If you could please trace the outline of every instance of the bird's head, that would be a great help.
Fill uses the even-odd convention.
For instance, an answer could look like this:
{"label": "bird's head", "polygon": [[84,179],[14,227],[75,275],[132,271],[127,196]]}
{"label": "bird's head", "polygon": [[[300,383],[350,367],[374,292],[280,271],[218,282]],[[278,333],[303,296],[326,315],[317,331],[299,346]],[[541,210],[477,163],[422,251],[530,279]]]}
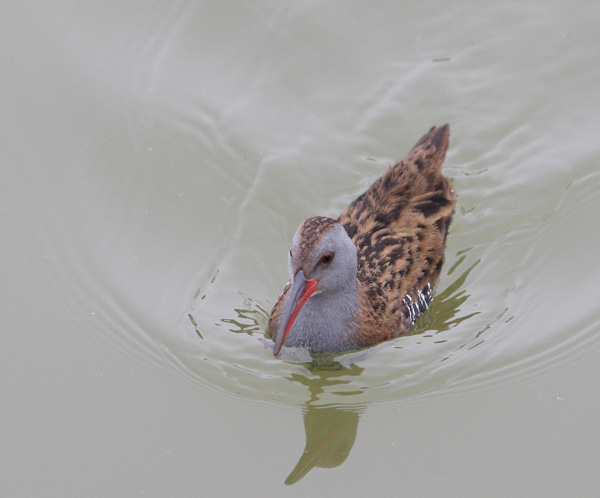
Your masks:
{"label": "bird's head", "polygon": [[309,298],[320,294],[331,295],[350,285],[357,275],[357,250],[355,245],[349,237],[343,226],[333,219],[324,217],[316,217],[305,220],[299,227],[293,239],[291,248],[288,258],[288,269],[291,280],[291,287],[288,294],[287,304],[279,326],[273,354],[278,355],[298,315]]}

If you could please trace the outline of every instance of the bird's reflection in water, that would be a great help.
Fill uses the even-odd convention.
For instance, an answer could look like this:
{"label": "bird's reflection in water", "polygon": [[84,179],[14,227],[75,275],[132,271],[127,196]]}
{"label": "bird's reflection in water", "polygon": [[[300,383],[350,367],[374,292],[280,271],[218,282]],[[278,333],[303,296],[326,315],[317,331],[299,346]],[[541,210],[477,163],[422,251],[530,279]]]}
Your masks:
{"label": "bird's reflection in water", "polygon": [[285,484],[290,485],[300,481],[313,467],[330,468],[339,466],[346,460],[355,441],[357,433],[359,418],[363,408],[356,408],[329,406],[315,406],[308,404],[304,410],[304,423],[306,435],[306,442],[304,450],[298,462],[285,481]]}
{"label": "bird's reflection in water", "polygon": [[340,363],[334,360],[323,360],[308,365],[313,374],[310,378],[300,374],[294,374],[290,377],[291,381],[299,382],[308,388],[311,398],[306,402],[303,412],[306,440],[305,447],[296,465],[285,481],[285,484],[290,485],[300,481],[313,467],[332,468],[341,465],[347,458],[354,444],[356,438],[360,416],[365,409],[364,405],[318,405],[320,395],[330,388],[349,383],[348,377],[355,377],[360,375],[364,370],[356,365],[345,367]]}
{"label": "bird's reflection in water", "polygon": [[[347,458],[355,442],[360,417],[366,408],[365,404],[352,403],[352,396],[362,394],[366,388],[359,390],[348,389],[355,378],[361,375],[364,369],[357,364],[376,353],[381,348],[386,347],[386,342],[366,349],[344,354],[323,354],[319,357],[314,357],[301,348],[284,348],[280,356],[281,360],[306,367],[303,372],[292,373],[288,378],[291,382],[298,382],[307,388],[309,395],[303,409],[303,414],[306,438],[305,447],[297,463],[285,481],[289,485],[299,482],[313,467],[332,468],[341,465]],[[465,288],[465,282],[469,274],[479,262],[478,260],[459,273],[445,290],[436,295],[428,312],[423,315],[407,335],[415,335],[445,332],[454,326],[479,313],[475,312],[460,315],[462,304],[470,297]],[[231,332],[251,334],[256,334],[266,347],[273,348],[273,342],[260,334],[267,328],[268,314],[267,308],[246,295],[239,292],[244,301],[240,308],[235,309],[236,318],[225,318],[220,321],[228,325]],[[458,259],[448,272],[451,276],[465,262],[467,249],[457,253]],[[327,404],[323,401],[332,395],[338,398],[343,395],[348,403]]]}

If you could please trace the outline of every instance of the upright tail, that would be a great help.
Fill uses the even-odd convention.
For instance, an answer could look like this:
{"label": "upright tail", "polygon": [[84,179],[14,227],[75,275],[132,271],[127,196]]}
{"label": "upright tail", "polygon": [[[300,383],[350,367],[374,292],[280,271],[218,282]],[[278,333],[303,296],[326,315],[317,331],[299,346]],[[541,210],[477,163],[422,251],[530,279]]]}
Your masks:
{"label": "upright tail", "polygon": [[432,127],[415,145],[402,162],[406,164],[414,164],[415,169],[424,177],[428,184],[427,190],[439,190],[441,186],[439,181],[443,178],[441,172],[443,163],[449,144],[450,127],[447,123],[439,127]]}

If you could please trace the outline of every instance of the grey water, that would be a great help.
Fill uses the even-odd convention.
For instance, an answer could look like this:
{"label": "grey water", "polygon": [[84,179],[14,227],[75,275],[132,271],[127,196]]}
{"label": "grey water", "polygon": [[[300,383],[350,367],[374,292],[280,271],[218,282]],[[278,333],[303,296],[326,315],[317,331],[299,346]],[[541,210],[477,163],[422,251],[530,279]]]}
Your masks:
{"label": "grey water", "polygon": [[[7,4],[0,19],[0,162],[0,287],[2,408],[0,412],[1,487],[4,496],[257,496],[276,493],[285,496],[595,496],[599,495],[600,309],[598,305],[600,182],[600,60],[598,27],[600,4],[591,1],[457,2],[204,2],[34,2]],[[425,130],[449,122],[452,138],[444,169],[459,193],[441,278],[432,305],[407,336],[316,366],[297,356],[276,360],[264,343],[268,313],[287,279],[286,254],[298,223],[312,215],[336,216],[394,161],[403,157]]]}

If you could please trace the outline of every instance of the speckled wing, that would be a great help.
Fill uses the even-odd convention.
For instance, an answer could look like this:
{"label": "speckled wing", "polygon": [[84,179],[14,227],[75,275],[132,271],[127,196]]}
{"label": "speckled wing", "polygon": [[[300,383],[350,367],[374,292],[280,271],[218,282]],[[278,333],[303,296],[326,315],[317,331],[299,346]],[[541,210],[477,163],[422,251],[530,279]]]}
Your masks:
{"label": "speckled wing", "polygon": [[338,218],[358,248],[358,275],[361,301],[358,312],[359,330],[357,334],[361,347],[402,334],[427,307],[441,270],[446,239],[455,203],[455,195],[451,181],[442,176],[441,169],[449,141],[449,126],[445,125],[431,130],[421,138],[405,159],[390,167],[367,191],[348,206]]}
{"label": "speckled wing", "polygon": [[268,327],[269,335],[274,339],[276,339],[279,326],[282,309],[284,303],[291,286],[291,280],[285,286],[282,292],[276,302],[273,308],[269,317]]}

